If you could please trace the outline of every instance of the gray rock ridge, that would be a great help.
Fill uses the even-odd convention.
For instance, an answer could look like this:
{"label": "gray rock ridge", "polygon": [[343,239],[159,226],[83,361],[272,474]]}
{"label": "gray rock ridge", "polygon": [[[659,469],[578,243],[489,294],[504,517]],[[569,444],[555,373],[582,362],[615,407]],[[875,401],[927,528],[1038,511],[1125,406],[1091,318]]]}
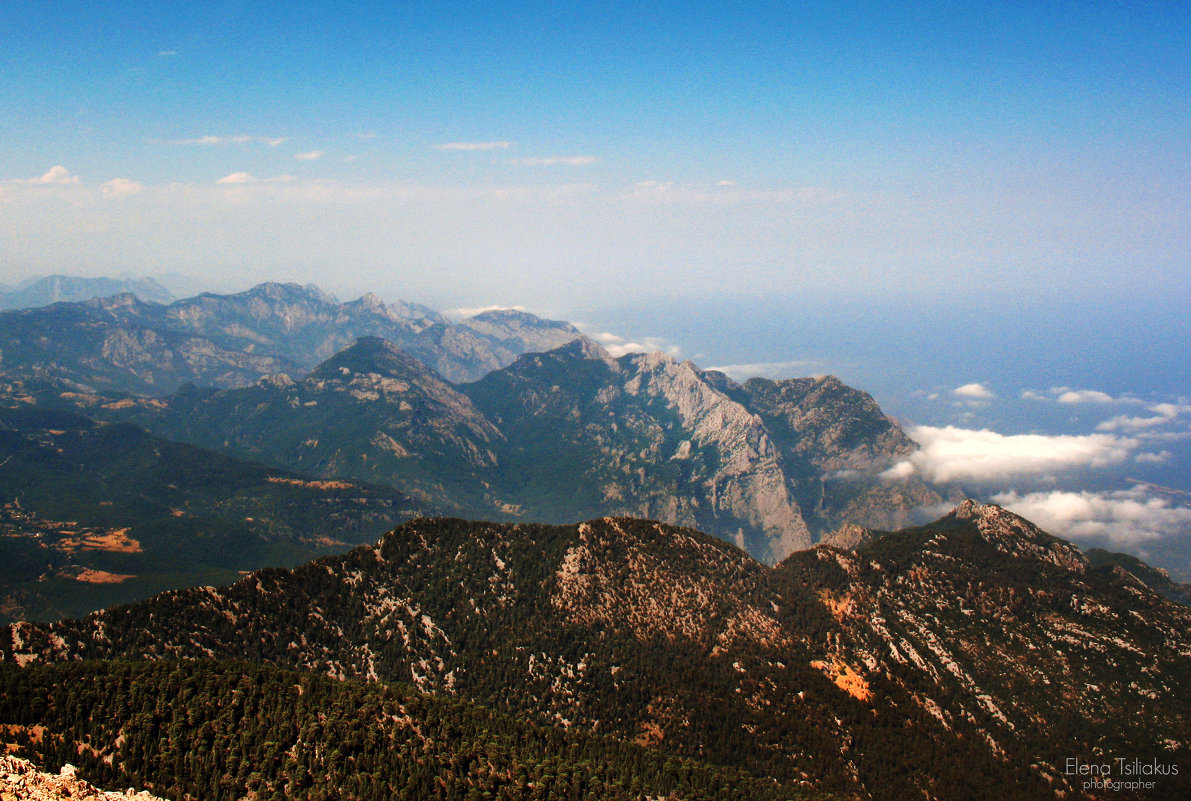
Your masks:
{"label": "gray rock ridge", "polygon": [[[771,387],[798,389],[796,404],[779,398],[769,402],[756,385],[743,387],[724,375],[659,352],[628,354],[615,359],[596,343],[583,337],[553,351],[523,356],[508,367],[461,388],[506,435],[512,453],[501,462],[531,476],[518,500],[528,518],[559,521],[597,514],[624,514],[701,528],[736,543],[764,561],[778,562],[792,551],[810,547],[814,534],[839,526],[847,513],[860,513],[862,523],[902,522],[919,503],[915,493],[889,490],[877,476],[878,470],[916,446],[870,397],[831,378],[770,382]],[[561,518],[558,504],[542,500],[548,485],[563,482],[579,489],[571,518]],[[832,484],[830,496],[824,487],[843,464],[864,465],[867,474]],[[830,403],[844,423],[834,428],[818,404]]]}

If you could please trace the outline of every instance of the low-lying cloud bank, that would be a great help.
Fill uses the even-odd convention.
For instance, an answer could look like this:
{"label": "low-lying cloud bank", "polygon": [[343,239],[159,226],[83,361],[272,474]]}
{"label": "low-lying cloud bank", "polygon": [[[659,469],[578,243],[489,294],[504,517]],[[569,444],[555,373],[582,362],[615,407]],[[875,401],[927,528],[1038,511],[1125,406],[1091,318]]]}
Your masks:
{"label": "low-lying cloud bank", "polygon": [[1046,531],[1084,543],[1100,543],[1115,548],[1131,548],[1156,539],[1185,535],[1191,530],[1191,508],[1173,503],[1168,499],[1151,494],[1139,487],[1109,492],[1068,491],[1034,492],[1023,494],[1008,492],[993,496],[994,502],[1030,520]]}
{"label": "low-lying cloud bank", "polygon": [[1137,439],[1105,433],[1082,435],[1041,435],[1037,434],[1005,435],[986,429],[976,430],[953,427],[913,426],[906,431],[922,447],[906,460],[891,467],[884,475],[889,478],[904,478],[917,473],[932,481],[985,483],[1023,478],[1039,478],[1090,468],[1100,468],[1122,463],[1134,456],[1141,443]]}
{"label": "low-lying cloud bank", "polygon": [[[914,426],[906,431],[922,448],[884,473],[884,478],[895,479],[918,475],[935,482],[959,484],[969,490],[984,490],[994,502],[1034,522],[1048,532],[1082,544],[1131,551],[1143,556],[1146,543],[1191,537],[1191,503],[1172,491],[1159,492],[1145,483],[1119,490],[1095,491],[1070,489],[1070,480],[1093,471],[1107,471],[1122,465],[1161,462],[1171,458],[1169,451],[1153,452],[1151,439],[1139,433],[1128,437],[1122,432],[1137,431],[1138,426],[1121,426],[1084,435],[1005,435],[994,431],[946,427]],[[1152,405],[1149,409],[1168,423],[1185,412],[1183,404]],[[934,516],[940,509],[924,509],[922,514]]]}

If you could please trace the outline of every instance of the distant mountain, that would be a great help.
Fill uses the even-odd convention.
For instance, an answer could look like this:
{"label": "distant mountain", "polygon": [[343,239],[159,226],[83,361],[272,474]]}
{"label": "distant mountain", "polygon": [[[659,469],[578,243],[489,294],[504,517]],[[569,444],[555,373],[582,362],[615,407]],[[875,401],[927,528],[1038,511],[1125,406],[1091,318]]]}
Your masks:
{"label": "distant mountain", "polygon": [[264,375],[284,372],[297,378],[358,338],[376,336],[393,342],[450,381],[472,380],[509,363],[528,350],[545,350],[581,335],[569,324],[543,320],[522,312],[489,312],[454,325],[426,307],[400,302],[387,305],[371,294],[344,304],[313,286],[267,283],[233,295],[205,294],[164,305],[140,302],[131,292],[101,299],[0,313],[0,373],[15,378],[50,376],[71,380],[84,389],[164,395],[187,383],[222,388],[251,385]]}
{"label": "distant mountain", "polygon": [[[237,456],[329,477],[361,479],[397,487],[456,515],[562,523],[605,514],[647,517],[713,532],[771,563],[812,544],[814,536],[847,521],[879,525],[903,522],[912,508],[941,499],[921,481],[879,479],[878,473],[915,446],[867,395],[828,378],[739,386],[726,377],[659,354],[630,354],[616,359],[583,337],[545,354],[527,354],[476,382],[453,387],[395,345],[365,337],[314,369],[305,379],[265,378],[255,386],[221,390],[185,389],[164,401],[99,404],[92,414],[131,421],[168,438],[219,448]],[[765,391],[799,399],[779,402],[761,394]],[[752,405],[761,396],[761,414]]]}
{"label": "distant mountain", "polygon": [[313,557],[372,540],[400,522],[432,508],[388,488],[347,481],[315,481],[305,475],[249,463],[203,449],[164,440],[128,424],[101,424],[80,415],[33,406],[0,409],[0,621],[78,616],[111,604],[144,598],[163,589],[233,581],[244,571],[266,566],[298,564]]}
{"label": "distant mountain", "polygon": [[691,362],[680,363],[662,353],[632,354],[616,359],[590,340],[581,340],[545,354],[529,355],[473,384],[460,387],[505,435],[507,446],[500,453],[510,495],[529,519],[557,521],[607,514],[640,516],[704,528],[770,560],[811,544],[811,535],[804,517],[787,484],[778,453],[760,418],[712,384]]}
{"label": "distant mountain", "polygon": [[130,293],[78,303],[62,303],[43,308],[0,312],[0,376],[12,379],[47,379],[69,383],[78,392],[123,392],[154,396],[167,394],[185,383],[231,387],[251,383],[264,374],[299,371],[295,362],[275,355],[259,354],[232,341],[217,340],[189,333],[164,323],[163,316],[170,307],[142,303]]}
{"label": "distant mountain", "polygon": [[78,302],[125,293],[131,294],[142,301],[161,304],[168,303],[174,299],[168,290],[152,278],[124,279],[114,279],[103,277],[92,278],[52,275],[25,284],[17,289],[0,285],[0,309],[15,309],[41,307],[60,302]]}
{"label": "distant mountain", "polygon": [[[260,570],[228,588],[178,591],[78,620],[46,625],[16,624],[0,634],[2,661],[23,664],[89,659],[244,658],[327,673],[408,682],[429,692],[477,701],[542,725],[603,733],[671,755],[863,798],[934,799],[1091,798],[1067,760],[1114,764],[1115,757],[1163,766],[1187,765],[1191,740],[1191,610],[1166,600],[1126,572],[1096,570],[1077,549],[998,507],[966,502],[934,524],[884,535],[856,555],[821,545],[767,569],[731,545],[689,529],[618,517],[559,527],[419,520],[404,525],[375,545],[290,570]],[[1123,791],[1121,797],[1184,797],[1191,789],[1191,773],[1163,771],[1157,796]]]}
{"label": "distant mountain", "polygon": [[1128,554],[1112,552],[1096,548],[1086,550],[1085,555],[1092,567],[1102,571],[1127,573],[1162,596],[1191,607],[1191,583],[1175,582],[1168,572],[1162,569],[1152,567],[1136,557]]}
{"label": "distant mountain", "polygon": [[286,376],[266,377],[254,386],[228,390],[185,388],[162,404],[134,407],[123,413],[165,437],[208,445],[246,458],[332,478],[355,478],[396,486],[442,509],[455,510],[488,508],[494,502],[479,477],[497,466],[496,445],[503,435],[474,407],[471,401],[426,366],[381,339],[368,337],[341,351],[296,382]]}

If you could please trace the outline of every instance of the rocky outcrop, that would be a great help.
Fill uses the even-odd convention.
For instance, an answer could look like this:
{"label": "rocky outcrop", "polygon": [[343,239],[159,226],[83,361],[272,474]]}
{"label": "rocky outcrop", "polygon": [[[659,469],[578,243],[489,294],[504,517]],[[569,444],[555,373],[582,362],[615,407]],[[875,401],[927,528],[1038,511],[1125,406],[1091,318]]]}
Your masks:
{"label": "rocky outcrop", "polygon": [[123,792],[104,791],[79,778],[73,765],[65,764],[57,775],[41,771],[29,761],[9,755],[0,756],[0,801],[58,801],[65,798],[74,801],[116,801],[120,799],[135,799],[139,801],[164,801],[146,791],[134,791],[130,789]]}
{"label": "rocky outcrop", "polygon": [[827,534],[820,540],[819,544],[845,550],[855,550],[867,544],[875,539],[877,534],[870,529],[854,524],[846,524]]}

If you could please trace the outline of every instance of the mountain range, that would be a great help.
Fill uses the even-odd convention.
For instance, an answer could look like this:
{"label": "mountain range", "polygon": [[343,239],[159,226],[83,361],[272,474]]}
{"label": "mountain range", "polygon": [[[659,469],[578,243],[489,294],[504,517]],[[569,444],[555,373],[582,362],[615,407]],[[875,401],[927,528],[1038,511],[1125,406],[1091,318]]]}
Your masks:
{"label": "mountain range", "polygon": [[777,561],[845,522],[887,528],[908,523],[913,509],[941,502],[940,492],[916,478],[895,480],[877,475],[916,446],[869,396],[830,377],[737,383],[726,376],[659,353],[613,356],[568,324],[541,320],[521,311],[490,311],[453,325],[429,309],[406,303],[384,304],[371,295],[342,304],[313,287],[266,283],[236,296],[203,295],[164,306],[125,296],[0,314],[0,372],[10,380],[9,400],[19,397],[50,405],[68,404],[101,421],[130,422],[163,437],[323,478],[350,478],[387,485],[451,514],[494,519],[564,522],[600,515],[632,515],[698,527],[732,541],[765,561]]}
{"label": "mountain range", "polygon": [[[1183,690],[1191,678],[1191,610],[1161,597],[1120,565],[1097,567],[1073,547],[998,507],[966,501],[945,517],[924,527],[880,533],[856,552],[820,545],[767,568],[728,543],[693,530],[628,518],[601,518],[568,527],[423,519],[404,524],[376,544],[296,568],[255,572],[230,587],[181,590],[75,621],[12,625],[0,641],[3,663],[27,666],[77,660],[246,659],[292,669],[405,684],[438,697],[456,697],[538,725],[613,736],[677,758],[770,779],[787,789],[806,787],[856,798],[1101,798],[1084,789],[1069,760],[1104,764],[1122,757],[1185,770],[1158,775],[1161,795],[1123,792],[1119,797],[1179,797],[1188,791],[1191,701]],[[89,732],[91,748],[124,760],[116,728],[76,723],[70,738]]]}
{"label": "mountain range", "polygon": [[[52,771],[71,761],[93,785],[144,787],[163,797],[217,799],[944,799],[1102,797],[1079,766],[1110,769],[1113,798],[1181,798],[1190,794],[1191,588],[1130,556],[1074,548],[1008,511],[888,470],[918,447],[869,395],[830,376],[742,382],[658,352],[613,355],[569,324],[502,309],[454,322],[425,307],[366,296],[344,304],[314,287],[265,283],[246,292],[153,303],[128,293],[0,312],[0,727],[6,746]],[[952,513],[913,527],[920,510],[951,502]]]}
{"label": "mountain range", "polygon": [[506,364],[525,351],[550,349],[579,336],[578,330],[566,323],[546,321],[516,310],[491,310],[455,324],[428,308],[398,301],[387,306],[372,294],[344,304],[313,286],[267,283],[234,295],[205,294],[164,304],[144,302],[131,292],[79,302],[0,312],[0,369],[11,378],[53,377],[85,389],[156,395],[168,394],[186,383],[218,387],[244,386],[271,372],[301,375],[360,337],[378,336],[391,341],[451,381],[471,380]]}
{"label": "mountain range", "polygon": [[36,308],[60,302],[85,301],[129,292],[145,302],[168,303],[175,299],[166,288],[152,278],[116,279],[101,277],[92,278],[58,275],[51,275],[21,283],[18,287],[11,287],[0,284],[0,309]]}

